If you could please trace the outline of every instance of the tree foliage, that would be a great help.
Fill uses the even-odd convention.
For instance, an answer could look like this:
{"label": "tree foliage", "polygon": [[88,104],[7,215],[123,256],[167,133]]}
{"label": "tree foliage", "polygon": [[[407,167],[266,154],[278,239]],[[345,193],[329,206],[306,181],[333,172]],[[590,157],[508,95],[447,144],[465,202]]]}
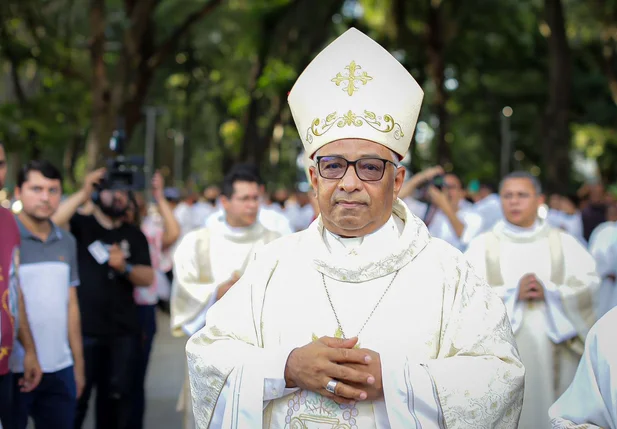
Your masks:
{"label": "tree foliage", "polygon": [[302,148],[286,103],[287,94],[298,75],[320,49],[352,25],[366,32],[395,54],[425,90],[425,101],[411,151],[413,171],[438,162],[467,179],[476,178],[496,181],[501,173],[502,109],[508,105],[514,111],[508,122],[512,146],[510,168],[530,169],[544,179],[551,189],[564,190],[581,178],[570,163],[580,155],[597,161],[603,178],[617,181],[617,0],[479,0],[471,3],[443,0],[201,0],[5,0],[0,7],[0,62],[4,75],[0,83],[0,137],[12,151],[27,157],[46,156],[63,165],[70,179],[81,171],[75,166],[93,166],[109,155],[104,149],[119,117],[124,119],[132,153],[144,153],[144,109],[150,105],[159,109],[156,131],[156,166],[187,184],[203,185],[220,180],[224,171],[236,161],[258,162],[271,186],[290,185],[301,176],[295,162]]}

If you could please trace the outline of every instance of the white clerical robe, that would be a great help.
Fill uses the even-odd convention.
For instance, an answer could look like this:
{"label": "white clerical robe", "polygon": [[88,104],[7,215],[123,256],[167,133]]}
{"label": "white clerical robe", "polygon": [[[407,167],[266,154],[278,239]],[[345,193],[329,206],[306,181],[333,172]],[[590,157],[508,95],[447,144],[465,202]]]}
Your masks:
{"label": "white clerical robe", "polygon": [[578,240],[582,245],[587,246],[587,243],[583,235],[583,229],[582,216],[580,211],[576,211],[574,214],[568,214],[559,210],[549,209],[546,221],[552,226],[567,232]]}
{"label": "white clerical robe", "polygon": [[[223,219],[219,220],[217,229],[202,228],[188,233],[181,241],[174,255],[174,279],[171,300],[171,329],[174,336],[190,336],[204,326],[209,308],[215,303],[219,285],[231,279],[234,273],[242,275],[248,262],[259,248],[279,237],[279,234],[268,230],[258,223],[246,228],[232,228]],[[186,410],[184,428],[194,428],[190,403],[190,393],[187,380],[179,399],[178,411]]]}
{"label": "white clerical robe", "polygon": [[[369,429],[437,427],[458,428],[516,428],[522,401],[524,369],[520,362],[504,305],[474,272],[459,252],[441,240],[431,238],[424,224],[399,200],[395,204],[392,218],[378,231],[361,239],[349,240],[339,239],[325,231],[320,217],[306,230],[277,240],[260,251],[236,286],[207,313],[206,327],[189,339],[187,352],[195,417],[198,428],[308,428]],[[319,394],[285,387],[284,370],[290,351],[323,336],[341,336],[334,312],[339,316],[343,332],[349,337],[358,335],[360,346],[379,352],[381,360],[384,400],[356,402],[354,406],[341,406]]]}
{"label": "white clerical robe", "polygon": [[301,231],[307,228],[312,222],[315,216],[314,208],[309,204],[302,206],[296,203],[292,204],[287,203],[289,205],[286,209],[286,214],[292,227],[294,232]]}
{"label": "white clerical robe", "polygon": [[602,317],[606,313],[617,305],[617,283],[614,278],[617,274],[617,222],[604,222],[594,229],[589,242],[589,250],[596,262],[598,274],[602,280],[601,286],[595,297],[595,306],[598,317]]}
{"label": "white clerical robe", "polygon": [[549,410],[550,415],[554,429],[617,429],[617,347],[615,343],[615,331],[617,324],[617,309],[613,309],[600,319],[591,329],[586,340],[584,353],[572,383],[566,391]]}
{"label": "white clerical robe", "polygon": [[446,214],[435,206],[430,206],[423,202],[410,198],[404,200],[411,212],[421,219],[427,224],[429,232],[432,236],[443,240],[460,250],[464,251],[471,240],[477,236],[482,231],[483,220],[481,216],[474,211],[473,205],[464,199],[459,202],[459,208],[456,214],[457,218],[464,225],[463,234],[459,237]]}
{"label": "white clerical robe", "polygon": [[[597,288],[599,282],[593,258],[574,237],[539,221],[530,229],[519,228],[502,221],[497,223],[492,231],[482,235],[472,241],[466,253],[471,264],[487,277],[488,282],[501,297],[506,305],[520,354],[526,369],[525,398],[520,421],[520,429],[534,429],[550,427],[547,411],[550,406],[567,387],[573,378],[583,347],[584,338],[596,319],[592,304],[592,295]],[[527,274],[535,274],[544,287],[545,298],[544,302],[525,302],[518,300],[520,279]]]}
{"label": "white clerical robe", "polygon": [[496,223],[504,219],[500,196],[494,193],[487,196],[473,205],[473,209],[482,219],[482,225],[480,233],[489,232],[496,224]]}

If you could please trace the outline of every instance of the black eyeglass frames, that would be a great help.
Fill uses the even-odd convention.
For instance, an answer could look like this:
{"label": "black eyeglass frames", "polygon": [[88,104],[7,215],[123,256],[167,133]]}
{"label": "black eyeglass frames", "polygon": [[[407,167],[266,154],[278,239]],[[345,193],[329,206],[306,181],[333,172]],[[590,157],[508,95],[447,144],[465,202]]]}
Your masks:
{"label": "black eyeglass frames", "polygon": [[398,168],[397,164],[389,160],[373,157],[361,158],[354,161],[350,161],[340,156],[319,156],[316,158],[319,175],[326,179],[340,179],[344,177],[350,165],[353,165],[358,178],[363,181],[378,181],[383,178],[388,162]]}

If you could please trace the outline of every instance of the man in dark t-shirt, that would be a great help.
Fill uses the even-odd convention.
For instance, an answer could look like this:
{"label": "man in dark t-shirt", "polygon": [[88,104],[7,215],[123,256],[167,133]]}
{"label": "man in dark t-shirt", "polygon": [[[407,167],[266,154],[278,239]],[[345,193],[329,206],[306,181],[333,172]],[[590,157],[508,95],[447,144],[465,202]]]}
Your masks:
{"label": "man in dark t-shirt", "polygon": [[[123,223],[115,228],[107,229],[99,223],[95,215],[87,216],[76,214],[70,219],[70,229],[77,239],[78,253],[78,262],[80,269],[80,277],[82,285],[87,285],[79,294],[79,299],[82,310],[82,327],[84,336],[102,337],[112,335],[117,336],[138,334],[137,315],[133,297],[134,286],[127,271],[136,266],[150,266],[149,250],[147,240],[141,231],[132,225]],[[93,255],[95,246],[106,250],[111,254],[117,248],[126,261],[123,270],[112,267],[109,260],[105,263],[99,263]]]}
{"label": "man in dark t-shirt", "polygon": [[[152,285],[154,273],[151,267],[147,240],[139,228],[121,221],[129,204],[127,191],[100,190],[94,198],[95,207],[91,215],[76,214],[77,208],[90,199],[95,185],[104,176],[104,170],[98,170],[87,176],[83,188],[63,202],[53,219],[59,226],[68,224],[77,241],[78,264],[81,283],[78,293],[84,340],[84,355],[86,378],[86,386],[78,404],[75,428],[81,428],[86,415],[90,395],[93,387],[97,387],[96,429],[127,429],[131,409],[130,394],[139,331],[136,305],[133,298],[133,287]],[[103,407],[98,405],[102,398]]]}

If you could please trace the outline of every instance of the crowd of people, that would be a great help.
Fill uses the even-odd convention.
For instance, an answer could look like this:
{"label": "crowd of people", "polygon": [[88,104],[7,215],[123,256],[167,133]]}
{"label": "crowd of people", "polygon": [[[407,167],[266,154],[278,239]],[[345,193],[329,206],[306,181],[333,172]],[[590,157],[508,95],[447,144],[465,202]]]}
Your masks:
{"label": "crowd of people", "polygon": [[[584,185],[573,195],[545,195],[538,178],[526,172],[511,172],[496,185],[474,181],[465,186],[459,176],[438,166],[409,175],[399,161],[406,155],[417,117],[423,91],[398,61],[366,36],[352,28],[323,51],[299,78],[288,99],[306,151],[308,185],[267,193],[257,167],[246,164],[233,166],[220,184],[209,186],[200,194],[166,186],[160,172],[152,174],[150,201],[141,193],[106,186],[104,168],[88,173],[79,192],[62,197],[62,174],[48,161],[30,160],[18,172],[14,194],[19,210],[0,210],[0,429],[25,429],[32,418],[37,429],[83,428],[93,391],[96,429],[139,429],[144,427],[147,370],[157,331],[157,311],[169,311],[171,334],[187,339],[186,377],[178,402],[185,428],[322,427],[353,428],[424,427],[471,428],[617,427],[614,327],[617,311],[617,192],[598,183]],[[392,114],[376,118],[367,110],[360,121],[318,124],[324,110],[315,100],[328,100],[351,115],[357,101]],[[373,76],[345,92],[332,80],[320,81],[324,71],[335,76],[342,61],[358,62]],[[6,152],[0,143],[0,190],[6,180]]]}

